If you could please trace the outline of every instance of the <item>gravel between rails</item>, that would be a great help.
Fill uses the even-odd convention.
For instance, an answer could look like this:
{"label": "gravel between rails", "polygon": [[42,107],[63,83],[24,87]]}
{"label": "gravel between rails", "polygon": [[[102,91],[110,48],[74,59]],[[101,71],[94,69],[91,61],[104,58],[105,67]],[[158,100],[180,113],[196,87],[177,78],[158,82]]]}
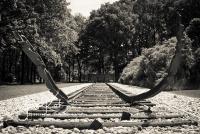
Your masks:
{"label": "gravel between rails", "polygon": [[[91,130],[80,130],[76,128],[72,129],[68,129],[56,128],[53,126],[48,127],[44,127],[36,126],[27,128],[22,126],[14,127],[10,126],[6,128],[2,129],[0,129],[0,133],[5,134],[17,133],[30,134],[86,134],[200,134],[200,131],[199,126],[190,126],[184,125],[186,126],[174,127],[148,127],[144,128],[138,127],[118,127],[108,128],[104,127],[103,129],[95,130],[97,131]],[[152,111],[163,111],[167,110],[172,111],[175,113],[185,114],[183,113],[167,106],[173,103],[173,106],[188,112],[190,112],[198,116],[199,116],[200,100],[200,99],[187,97],[179,95],[175,95],[167,92],[163,92],[154,97],[149,99],[151,102],[156,104],[156,106],[152,108]],[[8,102],[4,102],[4,104],[11,104],[7,106],[6,105],[2,105],[2,101],[0,101],[0,108],[5,110],[4,111],[0,110],[0,115],[1,117],[7,115],[5,114],[12,116],[12,117],[16,117],[15,115],[16,115],[28,109],[29,108],[38,107],[38,105],[46,102],[55,99],[55,98],[51,93],[47,92],[43,93],[42,93],[20,97],[12,99],[6,100]],[[134,93],[140,93],[145,91],[149,89],[144,89],[137,87],[125,85],[115,83],[111,83],[126,90],[130,91]],[[75,122],[79,122],[80,121],[84,122],[89,120],[91,119],[80,119],[82,120],[76,119]],[[117,119],[113,119],[110,121],[116,122],[119,120]],[[73,92],[75,87],[74,86],[70,87],[72,88]],[[97,120],[102,121],[102,118]],[[49,120],[55,120],[53,119],[46,119]],[[9,111],[9,114],[5,113]],[[14,116],[13,113],[15,113],[15,114]]]}

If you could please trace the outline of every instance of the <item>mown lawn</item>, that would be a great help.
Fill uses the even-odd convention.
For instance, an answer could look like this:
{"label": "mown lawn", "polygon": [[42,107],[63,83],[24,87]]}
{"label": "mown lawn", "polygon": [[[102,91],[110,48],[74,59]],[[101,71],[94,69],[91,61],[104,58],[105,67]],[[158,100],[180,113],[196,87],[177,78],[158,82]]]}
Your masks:
{"label": "mown lawn", "polygon": [[[45,84],[34,84],[32,85],[4,85],[0,86],[0,100],[3,100],[11,98],[19,97],[25,95],[36,93],[42,92],[44,91],[48,91],[48,89],[47,89]],[[59,88],[75,85],[81,84],[79,83],[60,83],[58,84],[57,84]]]}
{"label": "mown lawn", "polygon": [[200,90],[181,90],[177,91],[169,91],[175,94],[177,94],[187,96],[196,98],[200,98]]}

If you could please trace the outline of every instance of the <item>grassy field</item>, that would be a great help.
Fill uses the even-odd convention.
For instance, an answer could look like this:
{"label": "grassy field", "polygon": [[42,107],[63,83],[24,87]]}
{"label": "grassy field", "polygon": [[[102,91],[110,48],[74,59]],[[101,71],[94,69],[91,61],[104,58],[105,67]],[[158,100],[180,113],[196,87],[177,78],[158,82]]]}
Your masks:
{"label": "grassy field", "polygon": [[187,96],[196,98],[200,98],[200,90],[181,90],[177,91],[170,91],[170,92],[175,94]]}
{"label": "grassy field", "polygon": [[[18,97],[30,94],[39,93],[39,92],[48,91],[48,89],[47,89],[45,84],[36,84],[32,85],[4,85],[0,86],[0,100],[4,100],[6,99]],[[177,91],[170,91],[170,92],[175,94],[187,96],[196,98],[200,98],[200,90],[181,90]],[[57,84],[59,88],[75,85],[81,84],[79,83],[60,83],[58,84]]]}
{"label": "grassy field", "polygon": [[[0,86],[0,100],[2,100],[18,97],[30,94],[37,93],[49,90],[47,89],[45,84],[35,84],[33,85],[4,85]],[[59,88],[75,85],[81,84],[79,83],[60,83],[58,84],[57,84]]]}

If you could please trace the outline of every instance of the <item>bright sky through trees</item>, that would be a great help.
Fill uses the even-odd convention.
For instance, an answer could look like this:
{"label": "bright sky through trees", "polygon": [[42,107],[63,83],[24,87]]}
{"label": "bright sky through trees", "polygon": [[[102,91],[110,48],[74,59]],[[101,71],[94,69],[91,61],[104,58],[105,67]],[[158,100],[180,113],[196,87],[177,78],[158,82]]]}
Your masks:
{"label": "bright sky through trees", "polygon": [[72,14],[80,13],[84,16],[88,17],[89,16],[91,11],[94,10],[98,9],[101,5],[102,4],[106,3],[107,2],[113,3],[114,2],[118,0],[68,0],[66,1],[70,2],[70,4],[69,8],[73,9],[72,10]]}

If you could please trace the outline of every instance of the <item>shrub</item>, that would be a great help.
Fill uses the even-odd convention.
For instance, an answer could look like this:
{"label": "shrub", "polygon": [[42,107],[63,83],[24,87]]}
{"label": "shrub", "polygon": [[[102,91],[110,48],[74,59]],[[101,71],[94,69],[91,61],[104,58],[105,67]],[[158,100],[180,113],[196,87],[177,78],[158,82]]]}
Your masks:
{"label": "shrub", "polygon": [[140,65],[142,60],[143,60],[144,56],[140,56],[135,58],[127,65],[127,66],[123,71],[119,79],[119,82],[126,84],[133,83],[136,79],[138,77],[141,75],[142,69],[140,67],[142,66]]}
{"label": "shrub", "polygon": [[139,86],[149,87],[149,88],[153,87],[163,79],[167,74],[167,72],[166,72],[171,62],[171,60],[173,56],[175,53],[175,48],[177,41],[175,37],[172,38],[164,42],[162,45],[158,44],[151,48],[145,49],[143,49],[142,54],[142,55],[138,57],[133,59],[127,66],[123,71],[119,81],[120,82],[127,84],[131,84]]}

